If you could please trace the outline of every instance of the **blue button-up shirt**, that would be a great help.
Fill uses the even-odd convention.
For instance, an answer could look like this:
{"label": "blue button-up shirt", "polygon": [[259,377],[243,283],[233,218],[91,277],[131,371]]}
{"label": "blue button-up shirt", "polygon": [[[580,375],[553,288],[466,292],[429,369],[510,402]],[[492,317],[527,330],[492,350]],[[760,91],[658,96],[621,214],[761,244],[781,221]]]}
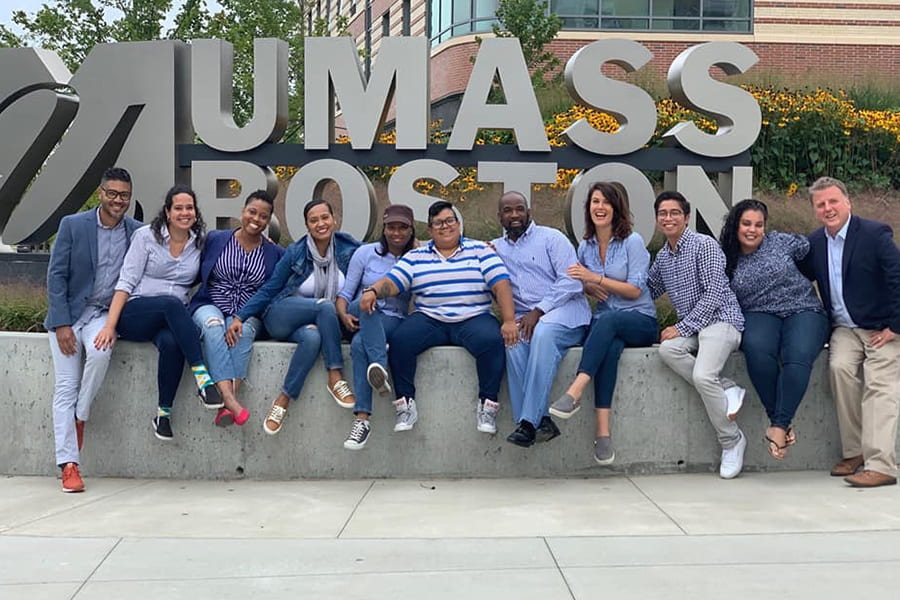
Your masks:
{"label": "blue button-up shirt", "polygon": [[91,311],[95,314],[108,309],[114,292],[114,286],[118,279],[128,245],[127,234],[123,218],[114,227],[107,227],[100,221],[99,208],[96,212],[97,226],[97,263],[95,271],[93,289],[86,303],[86,311]]}
{"label": "blue button-up shirt", "polygon": [[131,298],[168,295],[176,297],[186,304],[189,292],[197,279],[200,263],[200,252],[195,243],[196,235],[192,232],[181,254],[176,258],[172,256],[169,250],[170,235],[164,224],[161,229],[163,243],[157,242],[149,225],[140,228],[134,234],[123,264],[115,290],[128,292]]}
{"label": "blue button-up shirt", "polygon": [[744,320],[740,306],[725,274],[726,259],[718,243],[713,238],[685,229],[674,250],[666,242],[649,270],[648,283],[652,297],[656,298],[667,292],[679,318],[675,327],[681,336],[690,337],[710,325],[719,322],[731,324],[739,331],[743,331]]}
{"label": "blue button-up shirt", "polygon": [[598,302],[595,310],[597,314],[609,310],[633,310],[656,319],[656,310],[647,285],[647,276],[650,263],[650,256],[643,239],[637,232],[633,232],[624,240],[612,239],[607,247],[605,264],[600,258],[599,247],[596,237],[581,241],[577,255],[580,262],[592,271],[614,280],[628,283],[640,289],[642,294],[636,299],[628,299],[615,294],[610,294],[606,301]]}
{"label": "blue button-up shirt", "polygon": [[828,271],[831,301],[832,320],[835,325],[852,328],[858,327],[852,320],[843,298],[843,283],[842,266],[843,252],[850,221],[850,217],[833,238],[825,229],[828,257]]}
{"label": "blue button-up shirt", "polygon": [[574,249],[566,237],[557,230],[547,227],[539,226],[532,222],[523,234],[514,242],[507,236],[493,240],[492,244],[509,271],[517,319],[536,308],[543,312],[542,322],[558,324],[570,328],[587,325],[590,320],[590,309],[583,293],[582,284],[566,274],[567,268],[577,262]]}
{"label": "blue button-up shirt", "polygon": [[[349,264],[344,284],[338,295],[343,298],[349,303],[358,298],[364,288],[372,285],[388,273],[400,258],[386,251],[383,257],[377,252],[381,247],[381,243],[377,242],[361,246],[354,253]],[[395,296],[377,300],[377,307],[386,315],[404,318],[408,312],[411,295],[408,291]]]}

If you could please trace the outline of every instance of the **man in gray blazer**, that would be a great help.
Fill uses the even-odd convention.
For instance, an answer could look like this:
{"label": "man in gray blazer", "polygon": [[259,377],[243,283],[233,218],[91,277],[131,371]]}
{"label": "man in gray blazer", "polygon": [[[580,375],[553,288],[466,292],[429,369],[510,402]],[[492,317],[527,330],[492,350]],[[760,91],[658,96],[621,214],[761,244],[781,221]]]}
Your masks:
{"label": "man in gray blazer", "polygon": [[55,373],[55,387],[53,401],[53,414],[56,454],[56,462],[62,470],[63,492],[80,492],[85,489],[79,470],[79,454],[83,444],[84,425],[89,417],[91,404],[105,376],[110,360],[110,350],[97,350],[92,341],[105,323],[109,306],[122,263],[132,235],[141,224],[126,215],[131,199],[132,187],[130,174],[122,168],[110,168],[102,176],[99,193],[100,205],[92,210],[65,217],[61,222],[51,254],[48,270],[48,313],[43,326],[48,330]]}

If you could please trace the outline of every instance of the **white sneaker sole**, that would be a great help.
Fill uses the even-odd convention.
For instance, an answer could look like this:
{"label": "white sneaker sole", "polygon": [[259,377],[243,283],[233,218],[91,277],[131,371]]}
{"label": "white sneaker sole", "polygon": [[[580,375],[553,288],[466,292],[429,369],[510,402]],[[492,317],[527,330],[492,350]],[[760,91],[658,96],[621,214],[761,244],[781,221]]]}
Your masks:
{"label": "white sneaker sole", "polygon": [[343,447],[348,450],[359,450],[363,449],[366,445],[367,439],[366,442],[359,443],[349,440],[344,440]]}
{"label": "white sneaker sole", "polygon": [[412,430],[414,428],[415,422],[411,424],[395,424],[393,431],[396,432],[404,432]]}
{"label": "white sneaker sole", "polygon": [[388,395],[392,393],[392,389],[388,380],[388,375],[386,370],[378,363],[371,363],[367,369],[367,381],[374,391],[383,396]]}
{"label": "white sneaker sole", "polygon": [[601,460],[596,457],[596,455],[592,455],[596,464],[600,466],[608,466],[614,463],[616,456],[614,452],[611,457],[608,459]]}
{"label": "white sneaker sole", "polygon": [[549,408],[549,412],[551,415],[563,420],[567,420],[579,412],[581,408],[581,404],[577,404],[571,412],[567,412],[561,411],[557,409],[552,406]]}
{"label": "white sneaker sole", "polygon": [[729,420],[734,421],[742,407],[746,391],[744,388],[737,386],[727,389],[725,393],[726,403],[726,415]]}
{"label": "white sneaker sole", "polygon": [[476,427],[477,431],[493,435],[497,434],[497,430],[496,426],[492,427],[487,426],[483,425],[477,425]]}

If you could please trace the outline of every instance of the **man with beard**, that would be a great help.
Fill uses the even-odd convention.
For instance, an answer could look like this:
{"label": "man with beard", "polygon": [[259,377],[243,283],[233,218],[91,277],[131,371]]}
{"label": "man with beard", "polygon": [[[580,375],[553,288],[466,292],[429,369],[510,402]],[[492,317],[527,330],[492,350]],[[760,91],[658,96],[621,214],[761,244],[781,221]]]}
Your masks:
{"label": "man with beard", "polygon": [[509,391],[514,420],[519,426],[506,440],[521,447],[529,447],[536,442],[549,441],[561,433],[548,414],[548,398],[558,365],[567,349],[582,342],[590,320],[590,309],[583,293],[582,284],[567,275],[567,268],[577,262],[575,251],[567,238],[558,230],[534,224],[524,195],[518,192],[507,192],[499,199],[498,218],[507,235],[493,241],[492,245],[505,264],[510,274],[520,343],[506,348]]}

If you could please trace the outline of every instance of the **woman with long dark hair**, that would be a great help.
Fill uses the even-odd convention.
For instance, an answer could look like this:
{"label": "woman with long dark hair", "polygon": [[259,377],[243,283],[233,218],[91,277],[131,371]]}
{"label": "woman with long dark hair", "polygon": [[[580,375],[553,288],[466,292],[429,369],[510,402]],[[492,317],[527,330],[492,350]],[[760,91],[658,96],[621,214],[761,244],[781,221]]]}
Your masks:
{"label": "woman with long dark hair", "polygon": [[344,286],[336,302],[337,313],[346,329],[357,333],[350,344],[353,367],[353,383],[356,397],[355,418],[343,447],[351,450],[362,449],[368,440],[370,429],[369,418],[372,412],[372,389],[384,396],[392,392],[388,375],[387,346],[392,334],[408,315],[410,292],[376,301],[376,310],[370,314],[359,310],[360,293],[383,277],[403,255],[416,246],[413,211],[410,207],[393,203],[384,211],[382,236],[378,242],[361,246],[352,257]]}
{"label": "woman with long dark hair", "polygon": [[796,263],[804,258],[810,249],[806,236],[765,231],[768,214],[767,206],[760,201],[749,199],[740,202],[731,209],[722,228],[719,240],[726,258],[726,273],[744,315],[745,325],[741,346],[746,359],[748,372],[769,419],[766,438],[770,455],[778,461],[784,458],[788,447],[796,442],[792,421],[807,388],[813,363],[823,347],[829,332],[828,318],[811,284],[800,272]]}
{"label": "woman with long dark hair", "polygon": [[214,419],[215,425],[224,426],[232,424],[243,425],[249,417],[249,413],[236,398],[241,381],[245,379],[254,341],[262,326],[260,320],[252,316],[243,325],[241,336],[233,336],[227,329],[235,315],[272,274],[285,250],[264,236],[274,210],[273,200],[265,190],[256,190],[249,195],[241,212],[241,226],[234,230],[209,231],[201,256],[200,287],[188,306],[194,322],[200,331],[203,351],[210,373],[225,404]]}
{"label": "woman with long dark hair", "polygon": [[331,205],[323,199],[314,199],[306,204],[303,212],[308,233],[289,246],[270,278],[241,308],[229,326],[230,336],[241,336],[244,320],[261,315],[267,332],[277,340],[297,343],[281,391],[264,419],[263,428],[268,435],[275,435],[281,430],[290,402],[299,396],[307,376],[321,350],[328,373],[327,391],[341,407],[351,409],[355,404],[355,398],[343,376],[343,360],[341,348],[341,331],[334,302],[344,282],[351,257],[361,244],[349,235],[337,230]]}
{"label": "woman with long dark hair", "polygon": [[172,187],[166,194],[163,207],[151,223],[135,232],[121,269],[105,326],[96,336],[94,343],[99,350],[111,347],[118,336],[126,340],[138,342],[152,341],[159,350],[157,379],[159,395],[157,413],[152,423],[154,433],[160,440],[171,440],[173,435],[169,418],[186,359],[190,366],[198,388],[202,406],[212,409],[221,409],[223,404],[204,362],[197,330],[187,309],[188,295],[197,278],[204,239],[205,227],[194,192],[187,186],[179,184]]}
{"label": "woman with long dark hair", "polygon": [[609,465],[615,460],[615,452],[611,441],[610,420],[611,404],[616,383],[618,362],[624,348],[650,346],[658,340],[658,330],[655,305],[650,297],[647,282],[650,257],[642,237],[632,229],[632,217],[624,189],[612,183],[600,182],[591,186],[584,204],[585,218],[585,233],[577,252],[579,263],[567,269],[569,276],[582,281],[586,294],[598,300],[575,379],[566,391],[549,409],[551,414],[566,420],[580,409],[581,398],[588,384],[593,380],[596,424],[596,433],[593,455],[599,465]]}

